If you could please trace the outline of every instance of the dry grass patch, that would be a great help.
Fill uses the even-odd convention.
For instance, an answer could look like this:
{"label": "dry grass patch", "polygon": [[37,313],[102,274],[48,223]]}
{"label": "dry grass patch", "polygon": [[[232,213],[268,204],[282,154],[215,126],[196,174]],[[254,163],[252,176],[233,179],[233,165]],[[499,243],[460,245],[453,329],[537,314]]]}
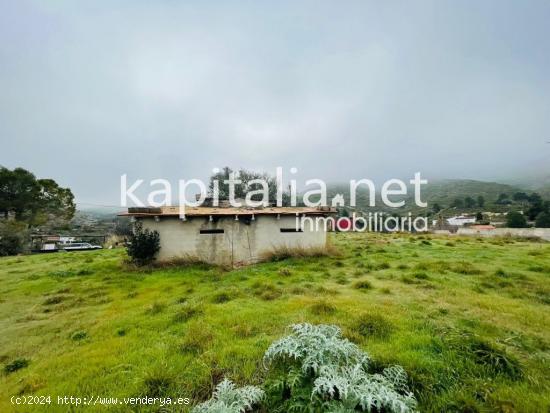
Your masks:
{"label": "dry grass patch", "polygon": [[309,309],[313,314],[318,315],[330,315],[335,313],[337,309],[333,304],[328,302],[324,300],[321,300],[316,302],[309,307]]}
{"label": "dry grass patch", "polygon": [[266,251],[260,255],[262,261],[271,262],[277,262],[292,258],[308,258],[336,256],[341,256],[340,252],[334,247],[329,245],[323,248],[321,247],[316,247],[306,248],[300,247],[296,248],[283,246],[284,247],[278,247],[268,251]]}

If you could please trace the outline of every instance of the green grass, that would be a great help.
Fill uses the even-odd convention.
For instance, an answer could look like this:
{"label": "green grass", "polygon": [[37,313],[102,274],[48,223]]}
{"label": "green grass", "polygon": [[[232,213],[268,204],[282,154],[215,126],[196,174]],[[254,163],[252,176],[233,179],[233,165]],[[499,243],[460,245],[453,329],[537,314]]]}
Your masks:
{"label": "green grass", "polygon": [[[483,411],[530,412],[547,411],[550,407],[549,363],[550,349],[550,244],[514,239],[451,238],[401,235],[331,234],[331,241],[340,255],[288,258],[229,271],[200,264],[140,271],[123,266],[124,250],[0,258],[0,412],[17,411],[9,402],[11,395],[101,395],[106,397],[159,396],[190,397],[195,403],[209,397],[214,385],[226,376],[238,384],[259,384],[266,374],[260,361],[269,344],[287,333],[287,325],[299,322],[339,324],[348,338],[372,355],[376,368],[398,363],[406,369],[422,411]],[[66,407],[33,406],[32,411],[67,411]],[[140,411],[158,411],[159,406],[142,407]],[[97,406],[85,411],[106,411]]]}

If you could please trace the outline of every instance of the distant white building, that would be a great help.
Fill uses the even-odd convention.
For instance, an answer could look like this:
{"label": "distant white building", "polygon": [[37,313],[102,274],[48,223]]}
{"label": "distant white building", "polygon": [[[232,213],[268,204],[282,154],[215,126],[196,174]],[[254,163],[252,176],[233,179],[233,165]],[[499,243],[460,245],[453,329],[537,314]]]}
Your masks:
{"label": "distant white building", "polygon": [[462,216],[456,216],[449,218],[446,220],[449,225],[458,226],[463,226],[466,224],[475,224],[476,220],[476,218],[475,217],[460,215]]}

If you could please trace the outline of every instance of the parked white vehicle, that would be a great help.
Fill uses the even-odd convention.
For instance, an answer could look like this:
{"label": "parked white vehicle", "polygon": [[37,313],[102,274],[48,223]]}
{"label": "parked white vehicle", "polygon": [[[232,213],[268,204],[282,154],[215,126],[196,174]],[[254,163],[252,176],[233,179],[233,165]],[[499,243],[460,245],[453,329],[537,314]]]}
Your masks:
{"label": "parked white vehicle", "polygon": [[100,249],[102,249],[102,247],[97,245],[93,245],[89,243],[69,243],[71,244],[67,244],[62,248],[66,251],[90,250]]}

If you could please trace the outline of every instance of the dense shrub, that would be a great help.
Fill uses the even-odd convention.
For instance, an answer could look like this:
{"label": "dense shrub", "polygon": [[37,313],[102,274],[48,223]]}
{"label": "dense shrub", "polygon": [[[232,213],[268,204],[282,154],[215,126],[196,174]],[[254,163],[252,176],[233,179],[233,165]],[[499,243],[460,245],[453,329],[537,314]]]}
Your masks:
{"label": "dense shrub", "polygon": [[512,228],[524,228],[528,226],[527,221],[524,215],[519,212],[513,211],[512,211],[507,214],[506,220],[507,218],[506,223],[507,227]]}
{"label": "dense shrub", "polygon": [[536,219],[535,226],[539,228],[550,228],[550,212],[541,212],[537,217]]}
{"label": "dense shrub", "polygon": [[152,231],[147,229],[143,229],[141,222],[135,222],[133,233],[129,236],[129,243],[127,247],[127,252],[133,263],[139,265],[144,265],[149,264],[154,260],[156,255],[160,249],[160,237],[158,231]]}
{"label": "dense shrub", "polygon": [[9,363],[5,365],[4,370],[6,374],[12,373],[28,366],[30,362],[26,359],[22,358],[18,358]]}
{"label": "dense shrub", "polygon": [[0,222],[0,256],[16,255],[25,251],[26,247],[28,232],[27,227],[25,224],[15,221],[8,221],[4,222]]}

